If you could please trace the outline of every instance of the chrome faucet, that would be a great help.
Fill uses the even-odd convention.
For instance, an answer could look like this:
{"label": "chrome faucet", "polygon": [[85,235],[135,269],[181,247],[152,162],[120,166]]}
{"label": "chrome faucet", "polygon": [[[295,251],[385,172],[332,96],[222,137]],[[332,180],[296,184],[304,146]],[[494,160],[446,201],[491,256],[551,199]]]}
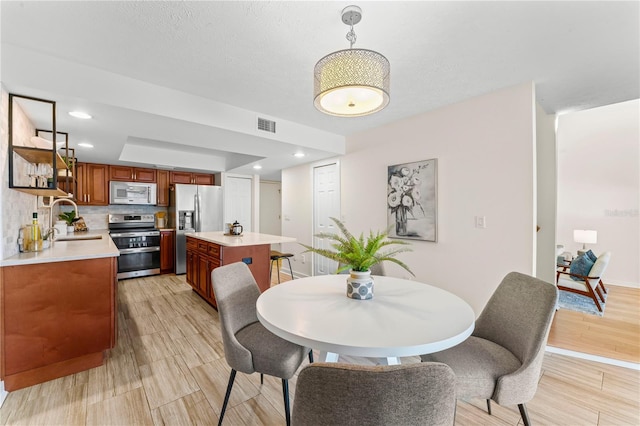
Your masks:
{"label": "chrome faucet", "polygon": [[[79,217],[78,208],[77,204],[73,200],[69,198],[56,198],[52,200],[53,197],[49,197],[49,203],[48,208],[50,209],[49,220],[49,228],[53,228],[53,207],[59,203],[66,202],[74,206],[75,212],[75,217]],[[55,241],[55,232],[52,236],[52,240]]]}

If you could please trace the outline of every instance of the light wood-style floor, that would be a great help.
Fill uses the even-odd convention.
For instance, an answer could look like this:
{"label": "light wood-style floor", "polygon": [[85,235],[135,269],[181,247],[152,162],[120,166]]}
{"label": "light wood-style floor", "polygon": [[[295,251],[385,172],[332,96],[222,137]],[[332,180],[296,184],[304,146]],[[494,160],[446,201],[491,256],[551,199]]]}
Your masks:
{"label": "light wood-style floor", "polygon": [[557,310],[547,343],[551,346],[629,362],[640,363],[640,289],[636,289],[610,285],[606,285],[608,292],[606,304],[603,317],[596,316],[563,309]]}
{"label": "light wood-style floor", "polygon": [[[10,393],[0,412],[0,425],[164,425],[216,424],[227,384],[229,369],[224,358],[217,312],[196,295],[184,281],[184,276],[165,275],[140,279],[127,280],[119,282],[119,339],[117,347],[109,353],[106,364],[94,369]],[[527,404],[532,421],[537,425],[640,425],[640,372],[623,368],[551,354],[546,354],[536,397]],[[259,376],[238,373],[224,424],[229,425],[285,425],[280,379],[265,376],[265,384],[261,386]],[[456,425],[521,425],[520,417],[515,406],[503,407],[493,404],[493,416],[486,414],[484,400],[458,401]],[[292,398],[295,391],[295,377],[290,382]],[[416,357],[402,362],[419,362]]]}

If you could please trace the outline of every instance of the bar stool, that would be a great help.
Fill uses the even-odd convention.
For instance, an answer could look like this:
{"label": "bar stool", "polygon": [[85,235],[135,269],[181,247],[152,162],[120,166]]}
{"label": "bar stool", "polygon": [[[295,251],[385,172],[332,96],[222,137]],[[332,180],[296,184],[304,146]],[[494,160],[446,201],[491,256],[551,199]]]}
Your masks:
{"label": "bar stool", "polygon": [[271,265],[270,263],[270,280],[271,280],[273,265],[275,261],[278,273],[278,285],[280,282],[280,269],[278,266],[278,261],[282,259],[286,259],[289,265],[290,271],[291,279],[294,279],[292,268],[290,261],[290,258],[294,256],[293,254],[289,253],[282,253],[278,251],[272,250],[270,252]]}

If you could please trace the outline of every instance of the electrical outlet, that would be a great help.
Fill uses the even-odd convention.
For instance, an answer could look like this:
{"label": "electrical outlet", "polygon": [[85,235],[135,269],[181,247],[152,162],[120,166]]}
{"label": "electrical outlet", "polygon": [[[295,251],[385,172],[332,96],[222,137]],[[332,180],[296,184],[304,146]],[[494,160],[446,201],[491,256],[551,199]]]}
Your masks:
{"label": "electrical outlet", "polygon": [[301,255],[301,263],[304,264],[306,260],[305,255]]}

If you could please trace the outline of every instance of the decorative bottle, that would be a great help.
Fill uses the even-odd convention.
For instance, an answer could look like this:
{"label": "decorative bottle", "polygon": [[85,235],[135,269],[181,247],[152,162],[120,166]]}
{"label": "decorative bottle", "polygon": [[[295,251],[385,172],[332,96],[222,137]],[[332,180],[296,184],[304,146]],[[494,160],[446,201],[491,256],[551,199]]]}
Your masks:
{"label": "decorative bottle", "polygon": [[43,241],[42,236],[41,229],[38,222],[37,212],[33,212],[33,217],[31,231],[31,242],[32,246],[31,251],[41,251],[43,247]]}

